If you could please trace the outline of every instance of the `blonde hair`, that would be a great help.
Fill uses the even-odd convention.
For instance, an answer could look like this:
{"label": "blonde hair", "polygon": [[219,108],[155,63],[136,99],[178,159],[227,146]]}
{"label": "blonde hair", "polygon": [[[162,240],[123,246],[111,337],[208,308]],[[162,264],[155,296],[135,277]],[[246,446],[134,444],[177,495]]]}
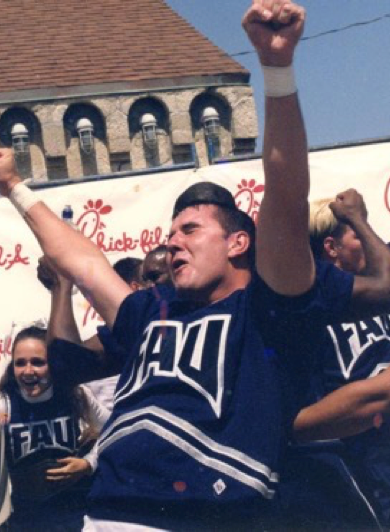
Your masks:
{"label": "blonde hair", "polygon": [[326,237],[331,236],[341,236],[345,228],[344,224],[340,223],[334,215],[329,205],[335,198],[325,198],[310,202],[309,230],[310,238],[310,243],[313,253],[316,258],[321,258],[323,251],[323,244]]}

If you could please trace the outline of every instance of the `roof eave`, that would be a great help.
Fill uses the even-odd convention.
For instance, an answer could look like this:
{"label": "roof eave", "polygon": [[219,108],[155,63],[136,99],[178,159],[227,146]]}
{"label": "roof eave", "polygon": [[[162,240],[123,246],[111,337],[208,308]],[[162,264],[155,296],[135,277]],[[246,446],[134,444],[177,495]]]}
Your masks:
{"label": "roof eave", "polygon": [[195,76],[183,76],[171,78],[158,78],[141,80],[112,82],[80,85],[72,85],[27,89],[23,89],[4,92],[0,92],[0,104],[39,102],[65,99],[94,97],[101,96],[114,96],[130,94],[164,92],[178,90],[187,90],[203,88],[238,85],[249,85],[250,77],[250,73],[244,70],[242,73],[235,73]]}

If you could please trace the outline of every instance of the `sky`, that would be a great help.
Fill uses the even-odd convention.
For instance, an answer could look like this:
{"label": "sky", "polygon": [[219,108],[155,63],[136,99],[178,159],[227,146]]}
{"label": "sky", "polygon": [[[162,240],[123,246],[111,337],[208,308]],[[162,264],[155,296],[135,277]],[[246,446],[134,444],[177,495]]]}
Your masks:
{"label": "sky", "polygon": [[[327,146],[390,137],[390,0],[301,0],[301,4],[308,11],[303,38],[358,23],[384,17],[376,22],[357,26],[347,30],[301,41],[296,52],[295,65],[297,83],[310,147]],[[170,6],[213,42],[229,54],[251,51],[252,47],[241,27],[241,19],[251,0],[165,0]],[[254,90],[259,126],[258,151],[261,151],[263,114],[263,83],[255,53],[235,57],[251,74],[251,84]]]}

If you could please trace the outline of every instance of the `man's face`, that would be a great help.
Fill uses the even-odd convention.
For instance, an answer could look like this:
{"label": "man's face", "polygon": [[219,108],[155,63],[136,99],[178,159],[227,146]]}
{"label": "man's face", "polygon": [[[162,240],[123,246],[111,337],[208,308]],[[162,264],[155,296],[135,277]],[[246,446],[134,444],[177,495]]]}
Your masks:
{"label": "man's face", "polygon": [[152,254],[146,257],[144,261],[143,268],[143,279],[147,287],[155,286],[157,284],[166,283],[171,281],[169,272],[166,260],[166,254],[163,252],[160,253]]}
{"label": "man's face", "polygon": [[335,238],[335,249],[337,252],[336,266],[346,271],[358,274],[364,270],[366,263],[363,249],[360,241],[351,227],[347,226],[341,237]]}
{"label": "man's face", "polygon": [[229,238],[215,217],[216,207],[212,205],[201,205],[194,207],[189,207],[182,211],[173,221],[168,242],[167,262],[175,286],[178,292],[194,299],[206,300],[212,302],[226,295],[224,290],[229,272]]}

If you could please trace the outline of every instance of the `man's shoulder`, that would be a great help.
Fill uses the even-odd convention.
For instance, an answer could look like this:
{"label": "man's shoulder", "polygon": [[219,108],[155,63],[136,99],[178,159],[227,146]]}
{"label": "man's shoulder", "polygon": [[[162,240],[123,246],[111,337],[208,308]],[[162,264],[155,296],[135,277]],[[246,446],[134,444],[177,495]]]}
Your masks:
{"label": "man's shoulder", "polygon": [[316,261],[316,279],[315,284],[317,291],[326,296],[326,299],[335,301],[339,300],[350,301],[352,294],[355,275],[353,273],[345,271],[326,261]]}
{"label": "man's shoulder", "polygon": [[128,295],[123,301],[121,307],[131,306],[132,307],[152,307],[155,305],[159,306],[163,302],[170,303],[176,300],[177,297],[175,288],[169,284],[161,284],[144,290],[140,290]]}
{"label": "man's shoulder", "polygon": [[351,300],[354,278],[353,274],[345,272],[331,264],[323,261],[316,261],[316,275],[315,280],[312,286],[307,292],[294,296],[288,296],[274,292],[258,274],[254,274],[250,283],[247,288],[250,294],[255,297],[256,306],[264,309],[271,308],[277,313],[274,315],[294,312],[308,312],[313,317],[326,316],[326,321],[330,320],[329,313],[334,312],[343,312]]}

